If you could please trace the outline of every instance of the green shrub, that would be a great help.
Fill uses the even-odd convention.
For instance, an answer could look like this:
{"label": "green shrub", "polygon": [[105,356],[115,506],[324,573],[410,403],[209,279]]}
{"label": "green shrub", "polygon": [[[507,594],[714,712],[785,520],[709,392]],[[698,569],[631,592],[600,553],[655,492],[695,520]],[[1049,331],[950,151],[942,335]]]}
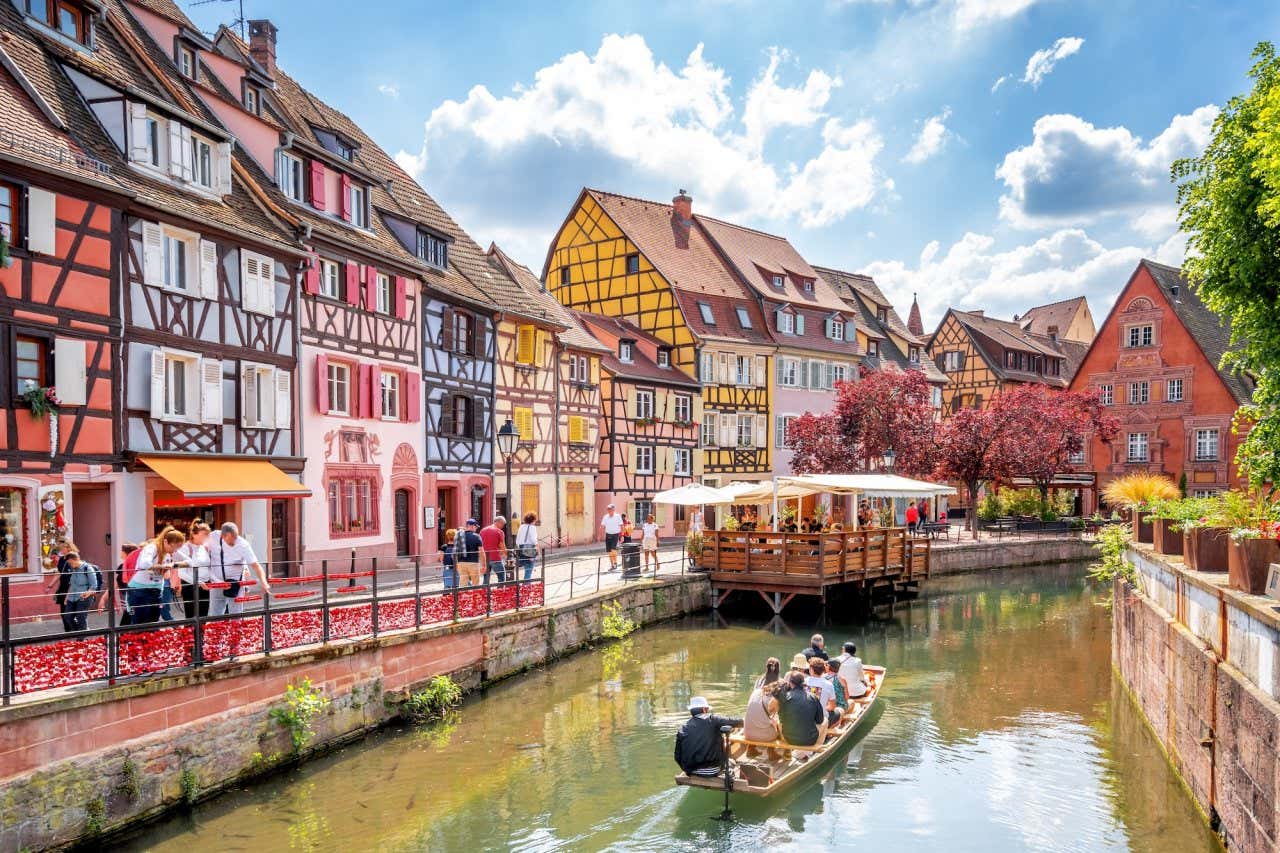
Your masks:
{"label": "green shrub", "polygon": [[294,753],[299,752],[313,736],[312,720],[329,706],[330,700],[308,679],[303,680],[300,685],[287,685],[285,696],[286,707],[280,708],[272,708],[269,716],[289,732]]}
{"label": "green shrub", "polygon": [[1106,526],[1099,532],[1095,546],[1099,553],[1099,560],[1090,566],[1089,577],[1093,580],[1110,584],[1118,577],[1136,586],[1138,582],[1138,575],[1134,566],[1123,558],[1129,545],[1132,533],[1131,528],[1126,524]]}
{"label": "green shrub", "polygon": [[194,804],[198,797],[198,780],[194,771],[190,768],[183,768],[180,775],[180,788],[182,801],[185,805],[190,806]]}
{"label": "green shrub", "polygon": [[995,520],[1002,514],[1002,503],[999,496],[993,493],[989,493],[978,502],[977,515],[979,519],[990,522]]}
{"label": "green shrub", "polygon": [[401,714],[416,723],[421,723],[441,719],[449,709],[458,704],[462,698],[462,689],[449,675],[438,675],[431,678],[425,688],[410,695],[401,706]]}
{"label": "green shrub", "polygon": [[602,627],[601,634],[605,639],[620,639],[635,631],[637,627],[633,620],[623,613],[621,603],[616,600],[603,605]]}

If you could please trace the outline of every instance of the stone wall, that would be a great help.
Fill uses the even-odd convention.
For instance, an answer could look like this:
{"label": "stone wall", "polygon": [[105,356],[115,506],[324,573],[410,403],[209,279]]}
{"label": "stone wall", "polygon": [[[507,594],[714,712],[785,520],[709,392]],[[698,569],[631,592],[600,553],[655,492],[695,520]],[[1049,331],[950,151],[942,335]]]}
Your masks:
{"label": "stone wall", "polygon": [[969,572],[1067,562],[1075,562],[1096,559],[1096,552],[1091,541],[1072,534],[1038,536],[1034,539],[997,539],[988,533],[983,533],[983,538],[976,542],[966,538],[969,534],[961,532],[959,542],[955,545],[944,541],[931,550],[930,576],[938,576]]}
{"label": "stone wall", "polygon": [[[605,603],[616,600],[634,622],[646,624],[708,607],[709,588],[704,577],[694,576],[609,590],[568,603],[490,618],[225,664],[135,683],[92,689],[0,709],[0,850],[41,850],[104,836],[357,737],[395,718],[402,698],[436,674],[449,673],[468,690],[522,671],[579,648],[599,637]],[[329,700],[329,707],[315,719],[310,744],[295,754],[287,730],[271,717],[272,709],[282,707],[286,687],[309,679]]]}
{"label": "stone wall", "polygon": [[1280,744],[1280,704],[1275,700],[1276,679],[1269,664],[1276,652],[1276,616],[1268,600],[1228,590],[1223,576],[1186,571],[1179,560],[1156,555],[1146,546],[1133,546],[1128,557],[1140,574],[1138,587],[1118,581],[1114,591],[1112,662],[1202,810],[1215,822],[1229,849],[1248,851],[1275,849],[1280,838],[1276,793],[1280,771],[1276,752]]}

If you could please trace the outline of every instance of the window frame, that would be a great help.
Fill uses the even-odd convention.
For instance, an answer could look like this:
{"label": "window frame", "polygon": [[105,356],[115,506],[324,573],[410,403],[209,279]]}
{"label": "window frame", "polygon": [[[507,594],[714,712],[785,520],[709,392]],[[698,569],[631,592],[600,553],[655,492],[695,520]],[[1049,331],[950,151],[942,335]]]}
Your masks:
{"label": "window frame", "polygon": [[402,417],[404,402],[402,398],[403,390],[400,373],[396,371],[383,369],[380,374],[379,403],[379,416],[382,421],[400,421]]}
{"label": "window frame", "polygon": [[10,200],[6,207],[10,209],[11,221],[7,223],[0,220],[0,226],[8,228],[8,237],[11,249],[21,248],[25,246],[25,186],[12,180],[0,179],[0,193],[8,194]]}
{"label": "window frame", "polygon": [[448,269],[448,241],[430,232],[418,229],[415,255],[429,266],[442,270]]}
{"label": "window frame", "polygon": [[634,416],[636,420],[652,420],[655,416],[655,390],[647,388],[637,388],[635,392],[634,402],[635,406]]}
{"label": "window frame", "polygon": [[[35,362],[37,369],[37,387],[49,387],[52,374],[52,339],[46,335],[19,329],[14,331],[11,346],[11,385],[15,398],[30,389],[22,388],[22,383],[31,379],[19,376],[19,362]],[[25,341],[35,345],[37,349],[35,359],[21,358],[18,353],[19,345]]]}
{"label": "window frame", "polygon": [[[1215,426],[1206,428],[1196,428],[1194,435],[1194,462],[1220,461],[1221,453],[1221,430]],[[1202,447],[1207,447],[1208,443],[1201,440],[1212,436],[1212,454],[1210,455],[1202,451]]]}
{"label": "window frame", "polygon": [[755,357],[750,355],[734,354],[734,384],[739,387],[749,387],[755,385]]}
{"label": "window frame", "polygon": [[348,189],[348,202],[350,213],[350,225],[364,229],[369,229],[368,188],[361,184],[350,182]]}
{"label": "window frame", "polygon": [[[1183,378],[1172,378],[1166,380],[1166,402],[1185,402],[1185,384]],[[1177,387],[1177,394],[1175,397],[1172,390]]]}
{"label": "window frame", "polygon": [[831,334],[830,339],[834,341],[844,341],[845,323],[844,318],[838,317],[833,317],[831,323]]}
{"label": "window frame", "polygon": [[715,319],[714,312],[710,304],[705,302],[697,302],[701,319],[704,324],[711,326],[717,325]]}
{"label": "window frame", "polygon": [[[319,285],[317,296],[333,300],[341,301],[342,295],[343,282],[341,266],[338,262],[322,257],[318,259],[320,266]],[[329,271],[332,271],[332,292],[328,286],[330,280]]]}
{"label": "window frame", "polygon": [[795,335],[796,331],[795,315],[789,311],[779,312],[779,330],[780,334]]}
{"label": "window frame", "polygon": [[1144,405],[1150,403],[1150,384],[1148,380],[1140,380],[1128,383],[1128,401],[1129,405]]}
{"label": "window frame", "polygon": [[277,175],[276,184],[283,194],[292,201],[305,204],[307,194],[306,189],[307,185],[304,162],[301,158],[281,149],[279,153],[281,174]]}
{"label": "window frame", "polygon": [[779,386],[790,388],[801,387],[800,379],[800,366],[802,362],[797,358],[786,356],[778,356],[781,365]]}
{"label": "window frame", "polygon": [[[198,423],[200,419],[200,397],[199,356],[164,350],[163,355],[165,360],[164,401],[162,420],[185,423]],[[171,378],[177,375],[172,368],[176,365],[181,365],[183,411],[179,412],[174,405],[175,399],[175,390]]]}
{"label": "window frame", "polygon": [[[347,537],[376,535],[380,533],[380,523],[378,483],[378,474],[372,473],[342,471],[328,474],[326,488],[327,502],[329,509],[330,536]],[[335,505],[340,518],[336,524],[334,515]]]}
{"label": "window frame", "polygon": [[670,368],[672,351],[669,347],[659,347],[656,353],[656,363],[659,368]]}
{"label": "window frame", "polygon": [[[329,403],[326,415],[351,417],[354,385],[352,381],[354,372],[352,363],[331,359],[327,362],[326,371],[326,385]],[[338,405],[340,395],[342,406]]]}
{"label": "window frame", "polygon": [[[250,423],[247,387],[241,386],[240,393],[243,408],[242,417],[246,429],[276,429],[277,414],[275,407],[276,380],[275,373],[276,369],[268,365],[254,364],[242,364],[241,380],[243,384],[244,367],[255,373],[258,397],[254,402],[254,417]],[[263,418],[264,401],[269,401],[271,417],[266,419]]]}
{"label": "window frame", "polygon": [[1148,323],[1141,323],[1127,326],[1125,334],[1125,348],[1143,348],[1155,345],[1154,324]]}
{"label": "window frame", "polygon": [[256,87],[245,83],[242,101],[244,109],[254,115],[261,115],[261,93]]}
{"label": "window frame", "polygon": [[1114,406],[1114,385],[1111,383],[1104,383],[1097,386],[1100,401],[1103,406]]}
{"label": "window frame", "polygon": [[868,357],[879,358],[879,341],[874,339],[868,339],[867,352]]}
{"label": "window frame", "polygon": [[206,190],[214,191],[216,181],[216,169],[213,143],[206,139],[193,133],[191,137],[192,154],[191,175],[191,183]]}
{"label": "window frame", "polygon": [[478,318],[469,312],[453,309],[451,319],[450,339],[451,347],[450,352],[455,355],[472,355],[474,349]]}
{"label": "window frame", "polygon": [[197,62],[195,50],[186,45],[179,43],[176,47],[175,64],[181,76],[185,78],[193,81],[197,79]]}
{"label": "window frame", "polygon": [[[1130,463],[1144,464],[1150,462],[1150,443],[1149,434],[1145,432],[1127,433],[1126,454],[1126,461]],[[1135,448],[1141,449],[1141,455],[1135,455]]]}
{"label": "window frame", "polygon": [[736,443],[735,446],[739,448],[751,448],[755,447],[755,413],[738,413],[737,418],[737,426],[735,434]]}
{"label": "window frame", "polygon": [[677,447],[673,449],[673,476],[692,476],[692,449],[685,447]]}
{"label": "window frame", "polygon": [[391,315],[394,308],[394,285],[392,277],[386,273],[380,272],[376,274],[375,301],[374,309],[377,314]]}
{"label": "window frame", "polygon": [[745,306],[735,306],[735,312],[740,328],[746,331],[751,331],[753,327],[749,312]]}
{"label": "window frame", "polygon": [[944,366],[943,368],[944,372],[951,372],[960,370],[961,358],[960,360],[961,352],[958,350],[948,350],[943,353]]}
{"label": "window frame", "polygon": [[623,339],[619,341],[618,355],[619,361],[629,364],[633,362],[634,358],[634,352],[635,342],[628,339]]}
{"label": "window frame", "polygon": [[[161,224],[161,235],[162,243],[161,254],[162,278],[160,288],[189,296],[199,296],[199,250],[200,236],[194,233],[172,227],[166,224]],[[182,246],[181,258],[171,254],[170,243]],[[173,265],[176,262],[180,263],[181,283],[177,283]]]}
{"label": "window frame", "polygon": [[683,394],[675,394],[673,407],[675,420],[681,423],[688,423],[692,422],[693,405],[692,396]]}
{"label": "window frame", "polygon": [[656,453],[654,445],[642,444],[637,444],[635,447],[636,454],[635,473],[638,475],[651,475],[655,473],[655,461]]}
{"label": "window frame", "polygon": [[700,427],[699,442],[700,447],[705,448],[713,448],[718,447],[718,414],[714,412],[704,412]]}
{"label": "window frame", "polygon": [[625,256],[625,275],[639,275],[639,253],[630,253]]}

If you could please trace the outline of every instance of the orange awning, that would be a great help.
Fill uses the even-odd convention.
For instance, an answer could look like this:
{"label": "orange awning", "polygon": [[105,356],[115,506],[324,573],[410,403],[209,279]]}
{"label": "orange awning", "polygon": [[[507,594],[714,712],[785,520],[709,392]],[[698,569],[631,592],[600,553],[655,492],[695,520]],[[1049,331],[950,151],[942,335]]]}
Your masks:
{"label": "orange awning", "polygon": [[192,458],[139,455],[138,460],[168,482],[188,499],[242,498],[247,499],[308,497],[312,492],[267,460],[248,458],[233,459],[219,458]]}

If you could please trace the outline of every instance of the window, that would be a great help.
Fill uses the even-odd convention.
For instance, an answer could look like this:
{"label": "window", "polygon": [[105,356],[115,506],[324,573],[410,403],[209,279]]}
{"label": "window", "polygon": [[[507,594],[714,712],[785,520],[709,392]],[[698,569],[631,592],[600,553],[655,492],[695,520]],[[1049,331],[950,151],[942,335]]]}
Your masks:
{"label": "window", "polygon": [[191,140],[192,156],[192,181],[206,188],[212,188],[214,183],[213,164],[213,148],[206,140],[193,136]]}
{"label": "window", "polygon": [[1086,460],[1085,451],[1083,448],[1073,451],[1068,455],[1068,463],[1077,465],[1084,464]]}
{"label": "window", "polygon": [[673,473],[678,476],[690,476],[692,472],[692,451],[688,448],[673,448]]}
{"label": "window", "polygon": [[1110,406],[1114,405],[1114,386],[1111,384],[1103,384],[1098,387],[1099,396],[1101,404],[1105,406]]}
{"label": "window", "polygon": [[1132,326],[1128,329],[1127,347],[1142,347],[1151,346],[1153,342],[1153,326],[1149,324],[1144,325]]}
{"label": "window", "polygon": [[639,256],[637,253],[627,254],[625,261],[625,266],[626,274],[630,275],[639,273]]}
{"label": "window", "polygon": [[339,266],[336,262],[325,259],[320,259],[320,285],[319,295],[332,299],[341,299],[340,273]]}
{"label": "window", "polygon": [[586,417],[579,415],[570,415],[568,418],[568,442],[574,444],[583,444],[588,443],[588,430]]}
{"label": "window", "polygon": [[301,202],[305,200],[305,187],[303,173],[303,163],[301,159],[282,151],[279,155],[277,182],[284,195],[295,201]]}
{"label": "window", "polygon": [[777,360],[777,382],[780,386],[789,387],[798,387],[801,383],[800,379],[799,360],[787,357],[779,357]]}
{"label": "window", "polygon": [[877,320],[881,323],[887,323],[888,319],[888,312],[887,308],[883,307],[877,307]]}
{"label": "window", "polygon": [[330,361],[327,365],[327,377],[329,408],[329,414],[351,415],[350,403],[351,375],[351,367],[344,363]]}
{"label": "window", "polygon": [[645,420],[654,418],[654,391],[645,389],[638,389],[635,394],[635,418]]}
{"label": "window", "polygon": [[0,182],[0,224],[3,228],[6,236],[12,246],[21,245],[22,236],[20,227],[20,190],[18,186],[7,182]]}
{"label": "window", "polygon": [[269,316],[275,316],[276,302],[275,261],[269,257],[241,249],[241,304],[246,310]]}
{"label": "window", "polygon": [[368,228],[367,188],[352,184],[349,189],[350,222],[357,227]]}
{"label": "window", "polygon": [[942,389],[937,385],[933,385],[931,388],[931,405],[936,409],[940,409],[942,405]]}
{"label": "window", "polygon": [[647,522],[649,515],[654,514],[654,507],[653,502],[649,500],[638,499],[633,502],[633,518],[638,525]]}
{"label": "window", "polygon": [[737,437],[737,447],[750,447],[754,446],[754,427],[755,417],[751,414],[739,414],[738,417],[736,438]]}
{"label": "window", "polygon": [[570,481],[566,483],[566,513],[570,516],[581,516],[585,515],[585,491],[584,484],[580,481]]}
{"label": "window", "polygon": [[163,235],[162,282],[165,287],[186,291],[190,289],[189,270],[189,258],[193,242],[190,238],[166,231]]}
{"label": "window", "polygon": [[709,304],[702,302],[697,302],[702,321],[708,325],[715,325],[716,323],[714,315],[711,307]]}
{"label": "window", "polygon": [[1142,381],[1129,383],[1129,393],[1128,402],[1131,404],[1144,404],[1149,402],[1149,381]]}
{"label": "window", "polygon": [[260,94],[256,87],[250,86],[245,86],[244,93],[243,103],[246,110],[256,115],[260,113]]}
{"label": "window", "polygon": [[753,357],[743,355],[739,355],[735,357],[735,384],[742,386],[748,386],[753,384]]}
{"label": "window", "polygon": [[948,372],[956,371],[960,369],[961,357],[960,351],[948,351],[944,353],[944,370]]}
{"label": "window", "polygon": [[918,364],[920,360],[920,348],[916,346],[911,346],[909,349],[909,361],[914,364]]}
{"label": "window", "polygon": [[0,529],[6,530],[5,546],[0,548],[0,573],[11,573],[25,569],[27,564],[27,518],[25,510],[26,498],[29,493],[27,489],[0,487]]}
{"label": "window", "polygon": [[56,0],[55,7],[56,14],[55,27],[62,34],[82,44],[88,43],[85,15],[82,9],[67,0]]}
{"label": "window", "polygon": [[713,352],[704,351],[701,355],[700,379],[705,384],[713,384],[715,379],[715,357]]}
{"label": "window", "polygon": [[516,338],[516,364],[530,366],[535,363],[536,355],[537,328],[531,325],[522,325],[517,327]]}
{"label": "window", "polygon": [[25,335],[15,335],[14,359],[15,393],[20,395],[33,387],[47,387],[48,342],[44,339]]}
{"label": "window", "polygon": [[450,429],[446,430],[447,433],[455,436],[466,437],[472,436],[472,402],[470,398],[458,395],[448,399],[445,404],[450,406],[451,420],[446,422]]}
{"label": "window", "polygon": [[775,447],[783,450],[786,446],[787,437],[790,424],[794,421],[796,416],[792,415],[781,415],[775,417]]}
{"label": "window", "polygon": [[650,474],[654,473],[654,448],[650,446],[639,445],[635,447],[635,473],[640,474]]}
{"label": "window", "polygon": [[533,416],[533,409],[525,407],[518,407],[513,410],[513,421],[522,443],[527,442],[533,442],[535,439]]}
{"label": "window", "polygon": [[560,269],[560,282],[562,286],[570,285],[571,277],[570,267],[565,266]]}
{"label": "window", "polygon": [[715,447],[717,444],[717,415],[714,413],[704,413],[702,420],[700,442],[702,447]]}
{"label": "window", "polygon": [[633,359],[634,342],[629,340],[621,340],[619,343],[619,352],[618,354],[619,360],[625,363],[631,363]]}
{"label": "window", "polygon": [[691,397],[684,395],[674,395],[674,408],[675,420],[680,423],[692,423],[692,401]]}
{"label": "window", "polygon": [[590,383],[591,379],[590,361],[585,355],[568,355],[569,375],[570,382],[583,383],[583,384]]}
{"label": "window", "polygon": [[1213,498],[1220,494],[1220,490],[1211,488],[1206,489],[1195,489],[1192,493],[1192,497],[1197,498]]}
{"label": "window", "polygon": [[474,318],[469,314],[455,310],[452,314],[450,337],[451,348],[454,353],[465,354],[470,354],[473,349]]}
{"label": "window", "polygon": [[1137,462],[1144,463],[1149,461],[1149,438],[1147,433],[1130,433],[1128,436],[1128,454],[1127,458],[1129,462]]}
{"label": "window", "polygon": [[845,334],[845,323],[843,319],[838,317],[832,319],[830,325],[830,336],[832,340],[840,341],[844,340]]}
{"label": "window", "polygon": [[166,418],[186,419],[195,417],[194,392],[195,380],[194,373],[195,363],[192,359],[166,354],[164,369],[164,400],[163,413]]}
{"label": "window", "polygon": [[814,281],[809,279],[803,280],[803,289],[805,293],[810,294],[814,293]]}
{"label": "window", "polygon": [[428,264],[439,269],[445,269],[448,264],[448,244],[446,240],[424,232],[418,232],[417,247],[417,255]]}
{"label": "window", "polygon": [[334,476],[329,480],[328,491],[331,534],[370,534],[378,532],[379,526],[376,510],[378,502],[374,499],[375,483],[373,476]]}
{"label": "window", "polygon": [[1169,379],[1166,384],[1166,400],[1170,402],[1182,402],[1184,398],[1183,389],[1183,379]]}
{"label": "window", "polygon": [[1219,459],[1219,431],[1216,427],[1209,429],[1197,429],[1195,435],[1195,460],[1200,461],[1215,461]]}
{"label": "window", "polygon": [[333,146],[334,152],[347,161],[352,161],[354,154],[354,149],[351,145],[340,140],[335,140]]}
{"label": "window", "polygon": [[795,316],[789,312],[784,311],[778,313],[778,321],[779,331],[784,334],[795,334]]}
{"label": "window", "polygon": [[177,49],[177,64],[181,74],[189,79],[196,79],[196,60],[194,52],[189,48],[180,45]]}
{"label": "window", "polygon": [[771,281],[773,288],[782,289],[785,284],[785,278],[781,275],[773,275]]}
{"label": "window", "polygon": [[836,383],[846,381],[846,365],[843,363],[831,363],[829,366],[829,373],[830,377],[829,388],[834,389]]}
{"label": "window", "polygon": [[867,346],[867,357],[879,357],[879,342],[875,340],[869,340]]}
{"label": "window", "polygon": [[657,365],[661,368],[669,368],[671,365],[671,349],[664,347],[658,349],[657,354]]}
{"label": "window", "polygon": [[385,420],[399,420],[401,411],[400,377],[398,373],[383,371],[380,378],[380,417]]}
{"label": "window", "polygon": [[391,314],[394,301],[393,280],[388,274],[378,273],[376,281],[376,302],[375,311],[382,314]]}
{"label": "window", "polygon": [[246,364],[241,364],[242,425],[247,428],[274,428],[276,424],[276,370],[270,366]]}
{"label": "window", "polygon": [[747,330],[752,329],[752,324],[750,316],[746,308],[740,306],[735,308],[736,313],[739,325],[742,329]]}

